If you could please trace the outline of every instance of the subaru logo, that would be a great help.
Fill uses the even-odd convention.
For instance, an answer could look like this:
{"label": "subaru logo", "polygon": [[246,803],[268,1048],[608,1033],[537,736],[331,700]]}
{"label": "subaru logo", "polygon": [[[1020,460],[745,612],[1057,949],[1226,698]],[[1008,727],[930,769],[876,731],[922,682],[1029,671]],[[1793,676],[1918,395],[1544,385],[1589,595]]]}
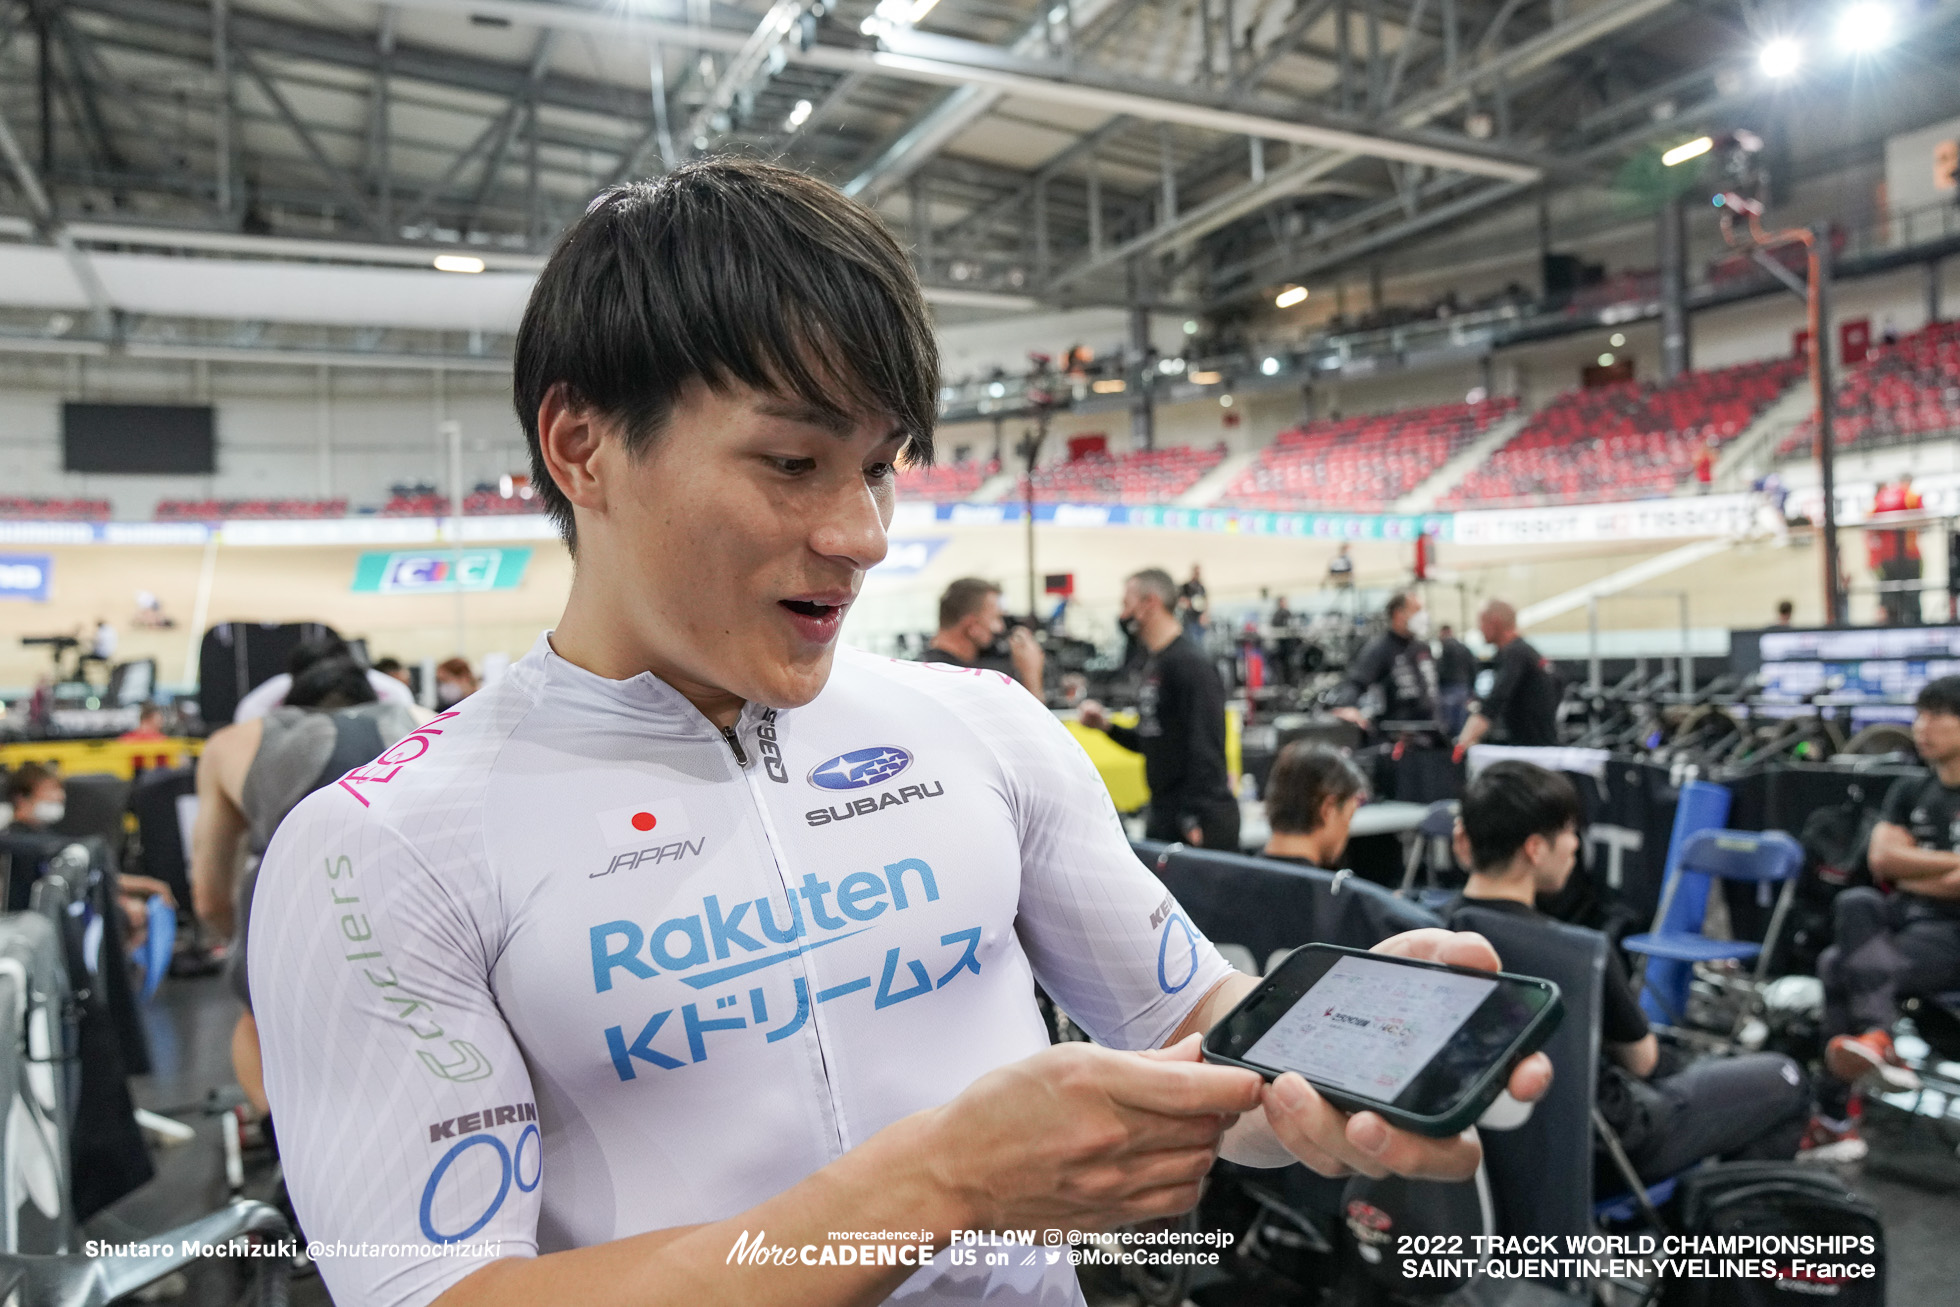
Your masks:
{"label": "subaru logo", "polygon": [[834,791],[862,789],[885,781],[905,770],[913,759],[906,750],[891,746],[878,746],[851,751],[821,763],[809,773],[808,780],[813,787]]}

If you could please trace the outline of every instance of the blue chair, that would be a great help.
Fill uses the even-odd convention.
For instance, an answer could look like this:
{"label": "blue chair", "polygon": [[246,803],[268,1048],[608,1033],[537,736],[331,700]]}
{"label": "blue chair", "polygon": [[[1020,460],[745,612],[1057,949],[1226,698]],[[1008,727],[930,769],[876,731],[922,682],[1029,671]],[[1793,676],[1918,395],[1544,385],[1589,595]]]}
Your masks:
{"label": "blue chair", "polygon": [[[1702,830],[1686,838],[1666,884],[1651,932],[1626,937],[1624,947],[1647,963],[1659,959],[1690,968],[1696,963],[1728,960],[1755,964],[1750,1002],[1743,1015],[1752,1010],[1770,958],[1789,911],[1804,858],[1798,840],[1782,831],[1741,831]],[[1763,943],[1710,938],[1700,932],[1711,884],[1717,879],[1756,883],[1766,897],[1772,884],[1783,884]],[[1662,1018],[1677,1026],[1685,1025],[1685,996],[1665,1002]],[[1663,997],[1651,988],[1643,996]]]}
{"label": "blue chair", "polygon": [[153,998],[162,980],[168,973],[177,934],[177,913],[171,903],[160,894],[152,894],[147,901],[148,929],[143,959],[145,976],[141,995],[145,1002]]}
{"label": "blue chair", "polygon": [[[1663,890],[1672,882],[1688,839],[1699,831],[1727,827],[1733,795],[1726,786],[1702,780],[1688,780],[1680,786],[1667,849],[1663,878]],[[1692,964],[1663,958],[1652,960],[1646,965],[1638,1002],[1651,1022],[1676,1026],[1686,1009],[1693,976]],[[1676,898],[1655,918],[1654,931],[1698,931],[1705,914],[1705,889],[1699,896],[1693,890]]]}

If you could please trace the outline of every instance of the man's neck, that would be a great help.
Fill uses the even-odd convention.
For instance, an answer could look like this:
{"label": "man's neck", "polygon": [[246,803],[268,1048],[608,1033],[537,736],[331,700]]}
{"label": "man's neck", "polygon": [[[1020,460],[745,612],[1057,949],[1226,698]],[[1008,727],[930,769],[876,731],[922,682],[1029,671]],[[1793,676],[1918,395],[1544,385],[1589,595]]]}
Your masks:
{"label": "man's neck", "polygon": [[1147,649],[1153,654],[1161,652],[1182,635],[1182,626],[1176,617],[1160,610],[1146,622],[1140,636]]}
{"label": "man's neck", "polygon": [[1515,628],[1498,637],[1493,643],[1495,648],[1501,649],[1518,639],[1519,633]]}
{"label": "man's neck", "polygon": [[1316,834],[1297,832],[1275,832],[1271,834],[1263,851],[1266,856],[1289,858],[1299,858],[1319,867],[1326,867],[1326,855]]}
{"label": "man's neck", "polygon": [[1508,900],[1530,906],[1535,906],[1535,886],[1528,872],[1507,870],[1495,873],[1473,872],[1468,878],[1463,893],[1467,899]]}
{"label": "man's neck", "polygon": [[587,671],[610,680],[625,680],[648,672],[677,691],[716,726],[726,729],[735,723],[745,702],[740,696],[686,676],[655,650],[648,649],[629,638],[630,633],[619,623],[602,617],[598,600],[578,584],[582,571],[575,573],[573,588],[560,622],[548,637],[551,648],[559,657]]}
{"label": "man's neck", "polygon": [[1943,786],[1950,788],[1960,788],[1960,753],[1950,758],[1935,764],[1934,771]]}
{"label": "man's neck", "polygon": [[960,634],[956,629],[942,629],[932,638],[932,647],[951,655],[964,663],[972,663],[978,655],[978,649],[974,642]]}

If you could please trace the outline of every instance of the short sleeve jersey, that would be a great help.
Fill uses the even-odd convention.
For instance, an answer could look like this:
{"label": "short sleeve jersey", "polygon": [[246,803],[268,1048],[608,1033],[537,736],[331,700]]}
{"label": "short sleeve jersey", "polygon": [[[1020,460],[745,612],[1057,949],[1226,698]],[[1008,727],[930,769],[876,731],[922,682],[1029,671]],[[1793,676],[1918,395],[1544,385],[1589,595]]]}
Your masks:
{"label": "short sleeve jersey", "polygon": [[[494,1256],[527,1256],[733,1216],[792,1185],[903,1116],[947,1102],[984,1073],[1045,1047],[1035,982],[1101,1043],[1132,1050],[1160,1045],[1230,968],[1131,852],[1100,777],[1059,723],[1016,684],[994,672],[890,661],[844,650],[819,697],[793,711],[746,707],[729,737],[653,676],[607,681],[557,657],[544,640],[503,679],[309,798],[279,827],[258,880],[250,970],[267,1080],[291,1193],[308,1236],[376,1253],[320,1261],[334,1299],[374,1307],[420,1307]],[[1069,1264],[954,1267],[944,1250],[892,1297],[903,1304],[1080,1302]]]}
{"label": "short sleeve jersey", "polygon": [[[1904,777],[1896,781],[1888,792],[1881,814],[1882,821],[1905,829],[1919,848],[1945,852],[1960,851],[1960,789],[1948,788],[1935,774],[1922,777]],[[1911,907],[1919,914],[1960,919],[1960,902],[1915,894],[1909,896]]]}

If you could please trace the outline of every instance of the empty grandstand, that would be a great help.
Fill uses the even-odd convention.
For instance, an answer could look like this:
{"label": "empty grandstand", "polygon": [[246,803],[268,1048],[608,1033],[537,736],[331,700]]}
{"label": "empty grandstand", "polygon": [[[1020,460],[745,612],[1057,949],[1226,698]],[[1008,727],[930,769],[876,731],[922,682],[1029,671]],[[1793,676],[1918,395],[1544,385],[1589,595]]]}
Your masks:
{"label": "empty grandstand", "polygon": [[1034,499],[1046,502],[1117,502],[1147,504],[1168,503],[1186,491],[1225,457],[1224,445],[1206,447],[1185,446],[1137,451],[1116,457],[1095,449],[1063,462],[1036,469],[1033,475]]}
{"label": "empty grandstand", "polygon": [[109,517],[110,505],[108,500],[83,498],[53,498],[6,496],[0,498],[0,517],[29,520],[94,520]]}
{"label": "empty grandstand", "polygon": [[1386,509],[1516,408],[1516,398],[1502,398],[1474,404],[1452,404],[1322,421],[1281,433],[1222,495],[1222,504],[1273,510],[1312,507]]}
{"label": "empty grandstand", "polygon": [[1686,374],[1670,383],[1624,383],[1570,392],[1554,400],[1441,500],[1443,507],[1508,503],[1549,504],[1601,499],[1629,499],[1670,494],[1693,474],[1698,456],[1705,448],[1711,457],[1737,436],[1804,371],[1802,359],[1783,359]]}
{"label": "empty grandstand", "polygon": [[988,479],[999,472],[1000,466],[996,460],[967,460],[946,464],[939,464],[928,467],[901,467],[898,478],[898,491],[901,498],[937,502],[951,502],[969,498]]}
{"label": "empty grandstand", "polygon": [[157,502],[154,515],[157,520],[200,521],[298,519],[326,519],[346,516],[349,504],[345,498],[330,499],[209,499],[199,500],[163,499]]}
{"label": "empty grandstand", "polygon": [[[1934,323],[1891,344],[1879,345],[1865,362],[1847,370],[1837,390],[1833,440],[1841,448],[1863,448],[1912,443],[1960,431],[1960,322]],[[1809,449],[1815,438],[1815,419],[1807,418],[1782,443],[1779,454],[1787,457]]]}

